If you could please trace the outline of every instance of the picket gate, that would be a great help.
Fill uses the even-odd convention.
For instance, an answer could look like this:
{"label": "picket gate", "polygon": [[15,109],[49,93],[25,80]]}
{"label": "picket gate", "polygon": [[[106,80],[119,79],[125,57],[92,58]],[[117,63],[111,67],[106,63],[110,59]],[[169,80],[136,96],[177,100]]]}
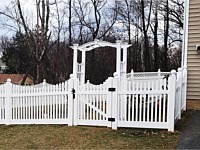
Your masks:
{"label": "picket gate", "polygon": [[98,85],[94,85],[90,83],[89,84],[89,80],[86,84],[80,84],[80,86],[78,82],[76,82],[75,92],[76,91],[74,102],[75,109],[74,110],[75,115],[74,118],[74,125],[84,125],[103,126],[108,126],[109,122],[107,121],[108,117],[109,99],[108,85],[109,85],[106,81],[105,83]]}

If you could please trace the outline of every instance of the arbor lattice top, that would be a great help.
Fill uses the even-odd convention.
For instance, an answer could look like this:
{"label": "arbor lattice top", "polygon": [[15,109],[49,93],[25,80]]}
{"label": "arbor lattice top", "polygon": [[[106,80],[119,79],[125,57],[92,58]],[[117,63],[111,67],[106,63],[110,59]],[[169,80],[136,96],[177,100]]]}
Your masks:
{"label": "arbor lattice top", "polygon": [[[116,71],[115,75],[120,78],[126,78],[127,66],[127,48],[131,46],[131,45],[125,42],[119,41],[121,40],[116,41],[116,43],[113,43],[105,41],[94,40],[94,41],[89,42],[79,46],[78,44],[74,44],[70,47],[74,50],[73,63],[73,75],[76,79],[77,77],[81,83],[85,83],[85,68],[86,56],[86,52],[101,47],[111,47],[116,48],[117,51],[116,56]],[[79,64],[77,61],[78,51],[79,49],[82,53],[82,62]],[[124,57],[122,58],[121,59],[121,55]],[[121,50],[122,48],[123,52],[121,52]],[[122,54],[120,53],[123,53],[123,56]]]}

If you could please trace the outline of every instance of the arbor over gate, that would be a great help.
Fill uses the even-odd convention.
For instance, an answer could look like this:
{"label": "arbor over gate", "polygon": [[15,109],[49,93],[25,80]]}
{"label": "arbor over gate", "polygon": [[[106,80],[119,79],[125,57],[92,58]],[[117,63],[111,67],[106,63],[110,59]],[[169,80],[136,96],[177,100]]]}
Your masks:
{"label": "arbor over gate", "polygon": [[[107,47],[105,46],[116,48],[117,51],[116,56],[116,74],[119,78],[124,79],[126,78],[127,68],[127,47],[128,49],[131,45],[125,42],[123,42],[119,40],[116,41],[116,43],[112,43],[105,41],[94,40],[94,41],[86,43],[80,46],[78,44],[74,44],[74,45],[70,47],[74,50],[73,61],[73,75],[74,77],[79,79],[80,83],[85,83],[85,72],[86,56],[86,52],[89,51],[93,50],[96,48],[103,47]],[[81,63],[78,63],[77,59],[78,57],[78,50],[81,51],[82,54]],[[124,57],[121,57],[122,56]]]}

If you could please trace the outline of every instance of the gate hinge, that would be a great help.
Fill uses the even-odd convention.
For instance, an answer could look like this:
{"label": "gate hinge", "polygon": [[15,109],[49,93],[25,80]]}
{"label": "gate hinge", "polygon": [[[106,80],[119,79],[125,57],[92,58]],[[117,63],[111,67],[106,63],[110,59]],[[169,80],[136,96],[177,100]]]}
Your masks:
{"label": "gate hinge", "polygon": [[115,122],[115,118],[108,118],[108,121],[113,122]]}
{"label": "gate hinge", "polygon": [[116,88],[108,88],[108,91],[113,92],[115,92]]}

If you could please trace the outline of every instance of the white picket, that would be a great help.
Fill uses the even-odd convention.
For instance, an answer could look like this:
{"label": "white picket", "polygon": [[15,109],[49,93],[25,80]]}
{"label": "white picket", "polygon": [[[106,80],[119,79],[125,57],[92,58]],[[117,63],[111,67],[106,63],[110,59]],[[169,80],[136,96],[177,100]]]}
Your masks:
{"label": "white picket", "polygon": [[5,85],[0,85],[0,124],[4,124],[5,116]]}

